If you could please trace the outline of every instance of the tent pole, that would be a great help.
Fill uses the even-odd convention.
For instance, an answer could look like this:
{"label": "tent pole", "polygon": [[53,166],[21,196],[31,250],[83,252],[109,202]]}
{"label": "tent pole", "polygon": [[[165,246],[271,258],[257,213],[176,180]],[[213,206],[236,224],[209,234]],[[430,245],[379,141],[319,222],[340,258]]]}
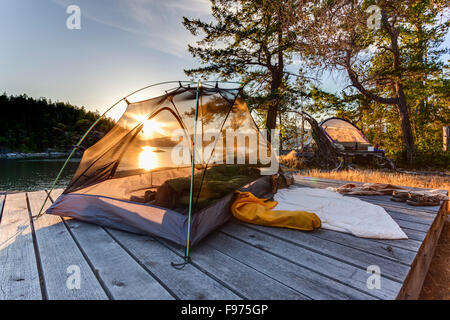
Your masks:
{"label": "tent pole", "polygon": [[[52,185],[44,201],[36,218],[41,217],[43,209],[50,196],[61,176],[65,168],[70,160],[73,156],[75,152],[79,147],[86,137],[104,116],[112,109],[121,102],[126,101],[129,105],[127,98],[137,93],[146,89],[160,85],[177,82],[181,85],[181,83],[191,83],[194,81],[166,81],[147,86],[137,90],[129,94],[115,103],[102,114],[91,126],[82,137],[77,144],[73,149],[66,160],[59,172]],[[238,83],[242,85],[243,82],[237,82],[219,81],[225,83]],[[197,99],[196,116],[197,118],[198,98],[198,87],[197,89]],[[218,81],[206,81],[209,82],[220,82]],[[201,85],[201,81],[198,81],[198,84]],[[195,125],[196,127],[196,120]],[[195,135],[194,140],[195,142]],[[247,84],[245,83],[243,85]],[[190,230],[190,224],[189,227]]]}
{"label": "tent pole", "polygon": [[196,104],[195,111],[194,128],[193,139],[192,150],[193,148],[192,157],[191,173],[190,188],[190,198],[189,202],[188,221],[188,226],[186,244],[185,262],[189,262],[190,260],[189,254],[190,244],[191,219],[192,213],[192,209],[194,182],[195,159],[196,141],[197,125],[198,115],[199,103],[199,99],[201,84],[200,79],[198,82],[196,97]]}
{"label": "tent pole", "polygon": [[129,94],[115,103],[102,114],[100,116],[91,126],[82,137],[75,146],[71,152],[60,170],[51,187],[44,201],[36,218],[39,218],[42,214],[43,209],[50,196],[61,176],[65,168],[70,160],[73,156],[76,151],[87,136],[103,117],[112,109],[121,102],[124,101],[128,104],[130,104],[127,99],[129,97],[139,92],[152,87],[159,85],[177,82],[181,84],[181,82],[186,83],[186,82],[191,83],[194,81],[165,81],[167,82],[162,82],[150,85],[137,90]]}

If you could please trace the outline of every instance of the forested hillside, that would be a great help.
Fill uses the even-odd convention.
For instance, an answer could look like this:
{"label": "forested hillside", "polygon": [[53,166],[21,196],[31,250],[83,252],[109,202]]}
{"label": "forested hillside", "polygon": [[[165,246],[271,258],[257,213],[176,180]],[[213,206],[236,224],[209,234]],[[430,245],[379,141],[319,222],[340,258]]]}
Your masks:
{"label": "forested hillside", "polygon": [[[0,97],[0,152],[44,152],[50,149],[58,151],[65,151],[70,150],[73,146],[89,127],[100,115],[96,112],[88,111],[84,108],[77,107],[67,103],[53,102],[44,98],[36,99],[24,95],[16,96],[9,96],[4,93]],[[86,148],[94,143],[113,127],[114,123],[111,119],[102,119],[83,144],[82,147]]]}

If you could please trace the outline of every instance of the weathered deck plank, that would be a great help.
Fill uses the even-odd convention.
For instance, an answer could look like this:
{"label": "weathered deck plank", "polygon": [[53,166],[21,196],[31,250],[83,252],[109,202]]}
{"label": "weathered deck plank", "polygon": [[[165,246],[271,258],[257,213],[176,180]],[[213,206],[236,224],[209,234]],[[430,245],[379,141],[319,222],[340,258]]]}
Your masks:
{"label": "weathered deck plank", "polygon": [[399,248],[408,250],[413,252],[413,253],[417,252],[420,247],[421,243],[421,241],[416,240],[412,239],[402,240],[380,240],[374,239],[373,241],[380,244],[385,246],[387,248],[390,246],[394,248]]}
{"label": "weathered deck plank", "polygon": [[407,227],[401,225],[398,221],[394,219],[399,225],[408,237],[409,239],[416,240],[422,242],[424,239],[426,235],[426,233],[425,232],[407,228]]}
{"label": "weathered deck plank", "polygon": [[[379,240],[358,238],[348,234],[327,230],[319,230],[313,233],[245,224],[234,220],[205,239],[191,251],[192,263],[179,270],[172,268],[170,262],[183,262],[184,248],[166,241],[105,228],[74,220],[45,215],[30,224],[30,214],[36,214],[45,195],[44,191],[28,193],[28,208],[25,193],[6,195],[0,230],[0,299],[105,299],[299,299],[376,299],[417,298],[445,218],[443,211],[438,214],[436,208],[418,208],[389,201],[388,196],[372,197],[357,196],[363,200],[383,206],[408,236],[409,240]],[[66,291],[67,265],[80,265],[82,278],[81,290]],[[378,265],[381,270],[381,289],[367,289],[366,282],[370,274],[366,272],[368,265]],[[301,185],[309,187],[323,187],[341,185],[343,181],[302,181]],[[54,201],[64,190],[53,190],[51,197]],[[0,195],[0,213],[2,204],[2,195]]]}
{"label": "weathered deck plank", "polygon": [[425,234],[429,229],[431,224],[429,225],[419,223],[403,220],[397,218],[397,216],[392,214],[388,209],[387,211],[391,216],[397,223],[400,227],[405,228],[411,230],[423,232]]}
{"label": "weathered deck plank", "polygon": [[216,299],[222,299],[226,300],[233,299],[242,299],[225,287],[195,267],[191,264],[185,265],[182,269],[178,270],[171,266],[171,262],[178,264],[185,260],[151,237],[137,235],[117,230],[108,229],[108,232],[124,247],[143,265],[163,282],[180,299],[198,300],[205,299],[213,300]]}
{"label": "weathered deck plank", "polygon": [[17,193],[15,194],[8,194],[5,201],[2,221],[0,225],[0,300],[23,300],[42,299],[42,295],[35,251],[33,241],[29,215],[25,193]]}
{"label": "weathered deck plank", "polygon": [[431,218],[432,217],[426,217],[414,215],[412,215],[400,212],[399,211],[398,209],[394,209],[391,207],[383,206],[388,213],[396,220],[400,220],[413,223],[421,224],[427,226],[425,227],[427,230],[434,220],[435,217]]}
{"label": "weathered deck plank", "polygon": [[[50,198],[52,202],[56,201],[57,198],[63,193],[64,189],[54,189],[50,194]],[[46,192],[49,193],[49,191]]]}
{"label": "weathered deck plank", "polygon": [[[102,228],[83,222],[70,219],[64,219],[76,241],[83,249],[85,255],[87,256],[111,298],[116,299],[173,299],[174,297],[163,285],[150,274],[132,257]],[[64,189],[55,189],[50,196],[53,201],[57,199],[62,193]]]}
{"label": "weathered deck plank", "polygon": [[[431,224],[433,220],[434,220],[436,216],[434,213],[423,211],[418,207],[413,207],[405,208],[396,206],[391,204],[383,203],[381,206],[390,212],[394,212],[399,215],[399,218],[404,220],[417,222],[421,222],[425,224]],[[376,204],[375,200],[370,202]]]}
{"label": "weathered deck plank", "polygon": [[252,245],[239,237],[231,236],[227,233],[222,234],[218,233],[211,236],[209,243],[218,250],[232,257],[261,272],[302,293],[315,300],[320,299],[331,299],[335,300],[348,299],[374,299],[375,297],[342,283],[334,278],[328,277],[302,265],[301,262],[304,258],[298,261],[300,263],[294,263],[279,255],[274,255],[258,246]]}
{"label": "weathered deck plank", "polygon": [[[399,208],[402,208],[411,211],[416,211],[415,207],[411,206],[404,202],[394,202],[390,200],[390,196],[356,196],[359,198],[364,201],[370,202],[376,204],[383,206],[385,205],[387,206],[391,206]],[[420,207],[419,211],[429,213],[435,215],[438,213],[440,206],[428,206],[424,207]]]}
{"label": "weathered deck plank", "polygon": [[[410,265],[414,259],[415,253],[411,251],[404,249],[387,245],[368,239],[356,237],[350,234],[343,233],[330,230],[319,229],[310,235],[326,240],[335,242],[349,247],[358,249],[370,254],[376,255],[393,260],[393,261],[407,265]],[[395,240],[398,241],[409,241],[407,240]]]}
{"label": "weathered deck plank", "polygon": [[209,243],[218,250],[242,262],[260,272],[265,274],[291,288],[315,300],[326,299],[340,300],[341,299],[373,299],[375,298],[355,289],[345,285],[298,265],[294,264],[287,260],[267,253],[254,247],[244,244],[241,241],[219,234],[212,235]]}
{"label": "weathered deck plank", "polygon": [[[269,299],[282,299],[286,300],[297,299],[308,299],[310,298],[298,292],[260,272],[246,265],[242,262],[232,258],[214,248],[208,244],[209,240],[208,237],[191,251],[192,264],[222,283],[244,298],[260,300]],[[183,248],[177,245],[164,241],[165,244],[177,252],[182,256],[184,252]]]}
{"label": "weathered deck plank", "polygon": [[367,271],[362,268],[358,268],[341,261],[284,241],[256,230],[249,228],[245,225],[238,224],[231,222],[221,229],[222,232],[229,235],[237,238],[255,247],[291,262],[328,277],[334,280],[373,296],[383,299],[394,299],[401,287],[401,283],[382,277],[382,290],[371,290],[366,287],[368,275]]}
{"label": "weathered deck plank", "polygon": [[249,226],[249,227],[279,238],[283,240],[305,248],[339,260],[363,269],[367,269],[368,266],[373,265],[381,266],[383,275],[392,280],[397,281],[401,283],[405,278],[409,271],[409,267],[405,265],[397,263],[389,259],[367,253],[363,251],[345,246],[337,243],[312,236],[308,233],[298,232],[297,230],[265,227],[254,225]]}
{"label": "weathered deck plank", "polygon": [[173,299],[172,295],[153,277],[136,262],[104,229],[94,225],[70,219],[64,219],[77,242],[91,262],[96,272],[103,282],[103,286],[107,289],[110,296],[115,299],[134,299],[138,300],[147,299]]}
{"label": "weathered deck plank", "polygon": [[[33,221],[34,225],[36,239],[39,252],[43,275],[43,282],[47,295],[48,299],[68,300],[105,299],[109,299],[94,274],[88,263],[83,256],[60,217],[45,214]],[[33,216],[37,215],[46,196],[46,191],[28,192],[28,197],[31,215]],[[75,271],[80,277],[80,287],[67,286],[67,281],[70,281],[69,276],[76,276]],[[51,202],[49,200],[44,208],[45,210],[50,206]]]}

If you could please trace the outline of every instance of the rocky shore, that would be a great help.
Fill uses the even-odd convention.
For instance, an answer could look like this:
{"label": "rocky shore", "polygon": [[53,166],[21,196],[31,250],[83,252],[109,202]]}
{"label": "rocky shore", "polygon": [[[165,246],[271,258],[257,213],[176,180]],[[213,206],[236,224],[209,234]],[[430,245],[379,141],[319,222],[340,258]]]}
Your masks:
{"label": "rocky shore", "polygon": [[65,158],[71,153],[69,152],[49,152],[31,153],[27,153],[16,152],[12,153],[0,153],[0,160],[4,160],[25,159],[54,159]]}

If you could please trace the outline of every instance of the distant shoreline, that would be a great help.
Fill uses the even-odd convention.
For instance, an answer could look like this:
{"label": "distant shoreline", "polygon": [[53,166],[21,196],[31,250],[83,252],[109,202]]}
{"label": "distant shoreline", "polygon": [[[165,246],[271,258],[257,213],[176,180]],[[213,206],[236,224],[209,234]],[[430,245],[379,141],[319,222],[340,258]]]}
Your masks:
{"label": "distant shoreline", "polygon": [[[44,159],[63,159],[68,157],[70,153],[71,152],[48,152],[32,153],[16,152],[13,152],[9,153],[0,153],[0,160],[23,160]],[[77,158],[81,158],[78,155]]]}

